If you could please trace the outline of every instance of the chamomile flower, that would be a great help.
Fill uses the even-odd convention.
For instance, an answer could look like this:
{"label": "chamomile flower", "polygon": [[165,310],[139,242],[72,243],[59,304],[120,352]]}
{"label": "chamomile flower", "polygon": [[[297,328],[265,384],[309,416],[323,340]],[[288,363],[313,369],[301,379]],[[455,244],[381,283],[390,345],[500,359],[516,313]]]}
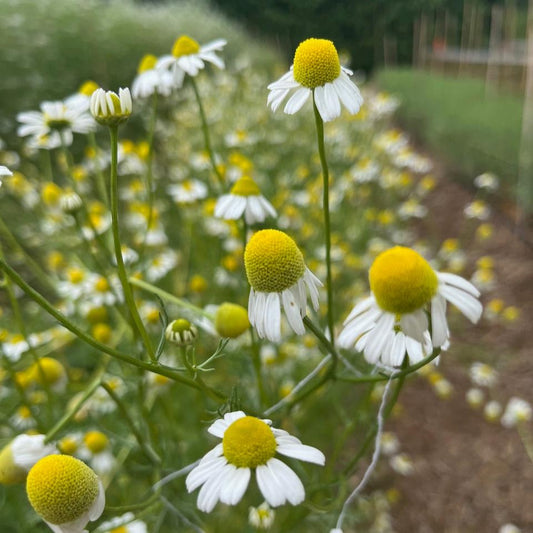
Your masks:
{"label": "chamomile flower", "polygon": [[245,308],[237,304],[225,302],[217,308],[214,320],[216,331],[221,337],[230,338],[236,338],[246,332],[250,326],[247,311]]}
{"label": "chamomile flower", "polygon": [[103,512],[105,504],[105,493],[102,484],[95,473],[80,460],[68,455],[48,455],[37,462],[29,472],[26,485],[26,490],[30,503],[39,516],[43,519],[54,533],[66,533],[81,532],[89,521],[97,520]]}
{"label": "chamomile flower", "polygon": [[201,181],[194,179],[189,179],[180,183],[169,185],[167,189],[168,192],[176,203],[181,204],[191,204],[206,197],[208,193],[207,186]]}
{"label": "chamomile flower", "polygon": [[275,511],[269,506],[267,502],[263,502],[262,504],[257,507],[250,507],[249,510],[248,521],[254,528],[259,529],[265,530],[270,529],[274,521],[275,517]]}
{"label": "chamomile flower", "polygon": [[34,435],[29,435],[23,434],[17,436],[6,446],[0,451],[0,484],[9,484],[21,483],[25,480],[28,472],[37,461],[48,455],[57,453],[55,446],[44,442],[45,436],[40,434]]}
{"label": "chamomile flower", "polygon": [[498,379],[498,372],[491,366],[485,363],[479,362],[474,362],[470,368],[470,379],[475,385],[489,387],[489,388],[495,385]]}
{"label": "chamomile flower", "polygon": [[526,401],[517,397],[512,397],[509,401],[506,407],[503,415],[501,419],[501,422],[503,426],[508,428],[513,427],[520,423],[526,422],[531,420],[533,416],[533,410],[530,404]]}
{"label": "chamomile flower", "polygon": [[290,326],[299,336],[305,333],[305,328],[302,320],[306,313],[307,304],[306,287],[309,291],[314,309],[318,311],[318,288],[323,285],[306,266],[301,252],[292,238],[279,230],[267,229],[255,233],[248,242],[244,254],[245,269],[251,287],[248,306],[248,313],[251,324],[255,327],[260,338],[265,338],[278,343],[281,339],[281,307],[283,307]]}
{"label": "chamomile flower", "polygon": [[[374,261],[369,272],[371,295],[360,302],[354,307],[344,323],[344,328],[339,337],[339,345],[345,348],[350,348],[357,344],[361,336],[365,336],[364,356],[369,362],[375,363],[386,354],[399,354],[400,342],[406,345],[412,339],[423,345],[430,329],[426,312],[430,312],[432,329],[431,340],[434,347],[446,346],[449,336],[448,327],[445,314],[447,300],[453,304],[474,323],[478,321],[482,312],[482,306],[478,299],[479,292],[472,284],[455,274],[435,272],[426,260],[412,249],[396,246],[379,254]],[[402,332],[405,337],[400,337],[397,332]]]}
{"label": "chamomile flower", "polygon": [[90,110],[92,115],[96,121],[103,125],[114,126],[119,124],[128,119],[132,112],[132,100],[129,88],[120,88],[118,96],[114,91],[106,91],[101,88],[99,88],[92,93],[90,103]]}
{"label": "chamomile flower", "polygon": [[4,176],[12,176],[13,174],[6,166],[0,165],[0,187],[2,183],[1,178]]}
{"label": "chamomile flower", "polygon": [[351,114],[356,114],[363,103],[363,99],[358,88],[350,79],[351,71],[341,66],[338,54],[333,42],[328,40],[311,38],[304,41],[296,49],[292,67],[280,79],[268,86],[270,92],[266,103],[275,111],[290,93],[295,90],[294,94],[289,99],[284,108],[284,112],[291,115],[299,111],[311,95],[323,121],[328,122],[341,115],[341,102]]}
{"label": "chamomile flower", "polygon": [[57,138],[60,144],[62,143],[67,146],[71,144],[73,139],[73,133],[80,133],[84,134],[94,130],[95,126],[94,120],[89,114],[85,106],[75,101],[45,101],[40,106],[41,111],[34,111],[22,112],[17,115],[17,119],[21,124],[16,133],[21,137],[31,136],[32,139],[39,144],[38,140],[44,137]]}
{"label": "chamomile flower", "polygon": [[102,475],[111,471],[116,462],[112,453],[108,437],[102,432],[96,430],[92,430],[84,433],[82,444],[78,451],[80,458],[88,462],[98,475]]}
{"label": "chamomile flower", "polygon": [[156,69],[157,57],[148,53],[141,60],[138,67],[138,73],[132,84],[132,94],[133,98],[146,98],[156,93],[166,96],[170,95],[174,85],[172,76],[170,72],[160,69]]}
{"label": "chamomile flower", "polygon": [[204,456],[198,465],[188,475],[186,481],[187,491],[191,492],[201,486],[197,501],[198,508],[205,512],[211,512],[218,501],[230,505],[236,505],[242,498],[250,481],[252,470],[255,470],[258,487],[270,507],[277,507],[288,502],[296,506],[305,499],[305,491],[301,481],[293,470],[275,456],[279,454],[319,465],[325,465],[325,457],[318,449],[302,444],[300,440],[285,431],[271,427],[271,421],[248,416],[242,411],[226,413],[223,419],[216,420],[208,429],[211,434],[222,439],[222,442]]}
{"label": "chamomile flower", "polygon": [[101,524],[97,531],[113,533],[148,533],[147,524],[141,520],[135,518],[135,514],[128,512],[121,516],[112,519]]}
{"label": "chamomile flower", "polygon": [[228,220],[232,219],[235,220],[240,219],[243,215],[247,224],[262,223],[267,216],[277,217],[276,211],[267,199],[262,196],[259,188],[254,180],[248,176],[243,176],[236,181],[231,190],[230,194],[222,195],[217,201],[214,212],[215,217],[222,218]]}
{"label": "chamomile flower", "polygon": [[221,51],[228,42],[224,39],[218,39],[201,46],[198,42],[186,35],[181,35],[175,42],[173,46],[171,55],[165,55],[160,58],[156,65],[157,69],[167,70],[172,74],[175,87],[178,88],[182,86],[185,74],[195,77],[205,66],[205,62],[211,63],[221,69],[225,68],[224,61],[216,55],[216,52]]}

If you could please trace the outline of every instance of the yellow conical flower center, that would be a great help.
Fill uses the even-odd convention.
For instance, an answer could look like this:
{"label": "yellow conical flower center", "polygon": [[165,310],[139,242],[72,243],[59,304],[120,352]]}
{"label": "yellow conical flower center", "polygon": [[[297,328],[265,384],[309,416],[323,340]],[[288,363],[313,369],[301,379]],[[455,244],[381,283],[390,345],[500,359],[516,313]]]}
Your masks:
{"label": "yellow conical flower center", "polygon": [[190,329],[191,329],[191,323],[186,319],[181,318],[175,320],[171,323],[171,327],[172,331],[178,333],[182,333]]}
{"label": "yellow conical flower center", "polygon": [[94,454],[100,453],[106,449],[108,445],[109,441],[106,435],[99,431],[90,431],[85,434],[84,438],[84,442],[87,448]]}
{"label": "yellow conical flower center", "polygon": [[43,185],[41,193],[42,198],[46,205],[53,205],[57,204],[61,196],[62,192],[61,188],[52,182],[48,182]]}
{"label": "yellow conical flower center", "polygon": [[65,372],[63,365],[55,359],[47,357],[42,357],[37,364],[36,362],[32,367],[32,376],[34,380],[40,383],[54,384],[64,376]]}
{"label": "yellow conical flower center", "polygon": [[127,533],[128,531],[129,530],[125,527],[127,526],[120,526],[118,527],[111,530],[110,529],[110,533]]}
{"label": "yellow conical flower center", "polygon": [[14,461],[11,443],[1,450],[0,455],[0,484],[8,485],[22,483],[26,478],[27,471],[16,465]]}
{"label": "yellow conical flower center", "polygon": [[270,427],[264,422],[256,417],[246,416],[232,423],[226,430],[223,437],[223,453],[229,463],[242,468],[254,468],[265,463],[275,455],[276,447],[277,446],[274,435]]}
{"label": "yellow conical flower center", "polygon": [[304,41],[299,45],[295,52],[293,64],[293,71],[294,79],[303,86],[312,89],[326,84],[332,82],[339,77],[341,70],[340,63],[337,51],[332,41],[328,40],[311,38]]}
{"label": "yellow conical flower center", "polygon": [[82,282],[85,276],[83,271],[79,269],[75,268],[71,268],[73,269],[69,269],[68,274],[67,273],[69,280],[72,284],[77,284]]}
{"label": "yellow conical flower center", "polygon": [[252,178],[248,176],[243,176],[235,182],[231,190],[231,194],[241,196],[256,196],[260,195],[260,189]]}
{"label": "yellow conical flower center", "polygon": [[76,440],[72,437],[66,436],[59,441],[58,445],[58,449],[64,454],[72,455],[76,452],[78,448],[78,444]]}
{"label": "yellow conical flower center", "polygon": [[85,82],[84,82],[80,88],[78,92],[86,96],[90,97],[95,90],[99,88],[99,85],[94,82],[95,81],[89,80]]}
{"label": "yellow conical flower center", "polygon": [[138,74],[139,74],[148,70],[152,70],[155,66],[157,62],[157,58],[155,55],[149,54],[145,54],[147,55],[144,55],[139,64],[138,69]]}
{"label": "yellow conical flower center", "polygon": [[178,58],[184,56],[198,53],[200,49],[199,43],[193,39],[185,35],[183,35],[176,40],[173,46],[172,51],[172,55]]}
{"label": "yellow conical flower center", "polygon": [[96,281],[95,286],[96,291],[103,293],[109,291],[110,287],[108,282],[105,278],[101,277]]}
{"label": "yellow conical flower center", "polygon": [[33,466],[28,475],[26,487],[29,501],[37,513],[46,521],[56,525],[70,522],[80,517],[89,510],[97,498],[99,490],[97,475],[81,461],[68,455],[50,455],[41,459]]}
{"label": "yellow conical flower center", "polygon": [[257,292],[281,292],[295,284],[303,275],[305,271],[305,265],[303,256],[293,239],[281,231],[270,229],[257,232],[252,236],[245,249],[244,258],[246,271],[249,283]]}
{"label": "yellow conical flower center", "polygon": [[382,253],[376,258],[369,271],[370,286],[379,306],[386,311],[397,314],[410,313],[421,308],[430,301],[437,291],[438,281],[437,276],[427,261],[412,249],[397,246]]}
{"label": "yellow conical flower center", "polygon": [[243,307],[239,305],[231,303],[223,303],[218,309],[215,318],[215,327],[217,331],[222,337],[235,338],[239,336],[247,330],[250,326],[247,310]]}

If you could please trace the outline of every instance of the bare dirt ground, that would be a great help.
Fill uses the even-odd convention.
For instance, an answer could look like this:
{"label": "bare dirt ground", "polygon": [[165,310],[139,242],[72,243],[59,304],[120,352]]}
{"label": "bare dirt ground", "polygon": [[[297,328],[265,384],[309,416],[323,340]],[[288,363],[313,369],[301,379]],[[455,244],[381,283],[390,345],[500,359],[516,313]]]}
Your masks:
{"label": "bare dirt ground", "polygon": [[[400,500],[392,506],[393,526],[397,533],[444,533],[497,532],[503,524],[514,523],[524,533],[533,533],[533,465],[516,430],[487,422],[479,411],[472,410],[465,401],[465,393],[471,385],[468,375],[469,364],[475,360],[484,360],[495,366],[500,374],[498,383],[494,390],[494,398],[505,404],[510,397],[519,396],[533,403],[533,349],[530,336],[533,328],[533,248],[517,237],[512,221],[501,212],[494,212],[489,221],[495,226],[495,235],[487,243],[477,244],[466,251],[473,264],[479,256],[490,255],[494,260],[498,285],[484,301],[494,297],[502,298],[508,305],[516,305],[521,311],[520,319],[515,324],[495,326],[484,320],[475,328],[465,328],[458,336],[453,329],[452,347],[441,359],[440,370],[453,385],[455,393],[447,400],[439,399],[426,380],[417,378],[408,384],[401,396],[402,414],[388,423],[387,428],[395,431],[401,442],[402,450],[412,458],[415,471],[409,476],[394,475],[392,485],[400,490]],[[463,208],[472,198],[472,193],[450,180],[443,177],[428,199],[432,227],[438,229],[440,239],[465,234]],[[528,426],[533,433],[533,423]]]}

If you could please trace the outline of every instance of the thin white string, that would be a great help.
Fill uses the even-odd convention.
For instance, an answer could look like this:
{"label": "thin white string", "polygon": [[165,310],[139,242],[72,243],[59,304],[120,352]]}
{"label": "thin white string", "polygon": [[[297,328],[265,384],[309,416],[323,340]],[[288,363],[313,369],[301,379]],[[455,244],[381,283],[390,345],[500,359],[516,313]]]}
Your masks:
{"label": "thin white string", "polygon": [[389,390],[393,376],[391,375],[385,387],[377,416],[377,432],[375,442],[375,447],[371,462],[358,485],[348,497],[344,503],[336,524],[337,529],[341,530],[345,514],[348,507],[365,486],[372,473],[377,465],[380,453],[381,443],[384,421],[384,410],[387,400]]}

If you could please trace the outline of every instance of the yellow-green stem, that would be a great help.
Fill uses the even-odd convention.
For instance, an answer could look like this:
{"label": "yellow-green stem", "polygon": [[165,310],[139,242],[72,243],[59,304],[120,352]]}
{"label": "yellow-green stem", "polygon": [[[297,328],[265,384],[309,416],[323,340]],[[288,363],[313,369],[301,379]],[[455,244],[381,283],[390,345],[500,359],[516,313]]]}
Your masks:
{"label": "yellow-green stem", "polygon": [[[327,298],[327,321],[330,334],[330,340],[333,347],[335,345],[334,338],[333,293],[332,284],[331,261],[331,230],[329,204],[329,171],[326,159],[324,137],[324,123],[313,98],[313,104],[317,134],[318,149],[322,168],[323,182],[323,201],[324,223],[325,241],[327,276],[326,282]],[[336,366],[336,357],[332,352],[333,360],[333,366]]]}
{"label": "yellow-green stem", "polygon": [[210,139],[209,130],[205,113],[199,92],[198,88],[195,81],[193,77],[190,78],[195,95],[198,104],[202,125],[202,129],[204,137],[205,147],[208,153],[213,170],[218,180],[218,184],[221,189],[224,184],[224,178],[220,172],[217,166],[211,144]]}
{"label": "yellow-green stem", "polygon": [[155,354],[150,339],[138,312],[133,294],[128,279],[123,259],[119,232],[118,209],[118,182],[117,167],[118,163],[117,159],[118,149],[118,126],[110,126],[111,148],[111,163],[110,196],[112,220],[112,230],[116,263],[118,276],[123,290],[125,300],[128,308],[135,328],[142,339],[148,355],[152,362],[156,362]]}

